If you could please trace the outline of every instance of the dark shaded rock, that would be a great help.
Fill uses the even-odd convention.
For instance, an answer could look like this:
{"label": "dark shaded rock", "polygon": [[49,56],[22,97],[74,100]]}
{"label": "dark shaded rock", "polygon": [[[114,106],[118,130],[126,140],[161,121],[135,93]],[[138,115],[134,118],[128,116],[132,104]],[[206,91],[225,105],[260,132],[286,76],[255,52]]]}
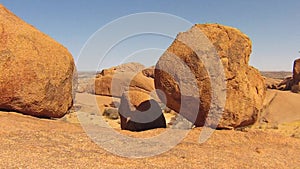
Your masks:
{"label": "dark shaded rock", "polygon": [[295,84],[299,82],[300,82],[300,59],[296,59],[294,62],[293,69],[293,76],[294,82]]}
{"label": "dark shaded rock", "polygon": [[300,93],[300,85],[299,84],[295,84],[291,87],[291,91],[294,93]]}
{"label": "dark shaded rock", "polygon": [[268,78],[269,77],[264,77],[265,83],[265,87],[268,89],[278,89],[278,86],[282,80],[278,79]]}
{"label": "dark shaded rock", "polygon": [[286,78],[279,83],[276,87],[275,89],[282,90],[291,90],[292,86],[294,85],[294,81],[292,77],[288,77]]}
{"label": "dark shaded rock", "polygon": [[135,91],[131,91],[129,92],[125,92],[122,97],[119,109],[119,113],[121,120],[121,129],[125,130],[136,131],[142,131],[157,128],[166,128],[166,121],[164,117],[161,109],[159,105],[155,100],[151,99],[149,95],[142,92]]}
{"label": "dark shaded rock", "polygon": [[300,59],[298,59],[294,61],[293,70],[293,82],[292,82],[293,84],[291,86],[291,91],[295,93],[299,93],[299,91],[300,85],[299,87],[300,81]]}

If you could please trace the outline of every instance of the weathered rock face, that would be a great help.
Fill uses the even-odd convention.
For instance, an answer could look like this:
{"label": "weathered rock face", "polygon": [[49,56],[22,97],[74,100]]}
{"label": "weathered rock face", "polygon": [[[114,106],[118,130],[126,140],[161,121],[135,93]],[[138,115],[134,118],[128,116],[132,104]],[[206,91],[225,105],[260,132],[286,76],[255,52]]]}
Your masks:
{"label": "weathered rock face", "polygon": [[294,61],[293,72],[293,78],[295,82],[296,83],[300,82],[300,59],[298,59]]}
{"label": "weathered rock face", "polygon": [[121,120],[121,129],[126,130],[136,131],[140,131],[152,129],[157,128],[166,128],[166,121],[159,105],[155,100],[151,99],[150,98],[149,94],[137,91],[130,91],[124,93],[121,99],[121,101],[119,109],[119,113]]}
{"label": "weathered rock face", "polygon": [[299,93],[300,91],[300,59],[298,59],[294,61],[293,72],[293,79],[292,83],[293,83],[290,88],[291,88],[291,91],[295,93]]}
{"label": "weathered rock face", "polygon": [[152,78],[147,77],[141,72],[144,68],[144,66],[140,64],[134,63],[128,63],[115,67],[113,67],[109,69],[104,69],[101,73],[96,76],[95,83],[95,94],[100,95],[119,97],[121,97],[124,91],[135,90],[143,92],[148,93],[152,92],[154,89],[154,79]]}
{"label": "weathered rock face", "polygon": [[4,6],[0,5],[0,90],[0,109],[17,111],[26,114],[41,117],[62,117],[72,105],[72,89],[73,75],[75,71],[75,67],[73,59],[67,49],[49,37],[23,21],[5,8]]}
{"label": "weathered rock face", "polygon": [[[178,39],[192,40],[197,36],[188,36],[199,29],[204,33],[214,46],[220,58],[225,72],[227,87],[225,108],[221,119],[218,124],[218,128],[239,127],[252,124],[256,121],[258,112],[262,108],[263,100],[265,96],[265,91],[264,80],[258,71],[248,65],[251,49],[251,40],[237,29],[216,24],[197,24],[188,31],[178,35],[176,39],[159,60],[156,66],[155,75],[155,87],[163,91],[167,100],[167,106],[180,113],[181,98],[191,99],[190,103],[200,100],[199,107],[196,107],[192,104],[183,107],[187,107],[191,110],[182,112],[184,117],[194,122],[196,126],[203,126],[210,108],[212,98],[211,97],[212,90],[211,83],[216,83],[210,80],[204,64],[199,58],[203,58],[211,56],[206,52],[212,49],[204,49],[196,44],[193,48],[204,55],[198,58],[196,53],[187,45]],[[198,91],[192,87],[188,89],[180,89],[178,84],[187,84],[192,83],[188,80],[177,78],[184,77],[183,73],[186,69],[175,65],[178,58],[188,67],[195,78]],[[189,90],[199,94],[197,95],[183,96],[180,90]],[[196,113],[196,121],[192,120]],[[170,71],[173,75],[166,73]]]}

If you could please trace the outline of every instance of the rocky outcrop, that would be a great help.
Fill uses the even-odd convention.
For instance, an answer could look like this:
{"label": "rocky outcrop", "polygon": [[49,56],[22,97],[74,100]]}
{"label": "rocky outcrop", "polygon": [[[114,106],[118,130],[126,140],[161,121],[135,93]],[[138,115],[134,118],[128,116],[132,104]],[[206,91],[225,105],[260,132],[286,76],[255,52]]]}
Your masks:
{"label": "rocky outcrop", "polygon": [[155,100],[151,99],[149,95],[145,93],[137,91],[130,91],[124,93],[121,99],[121,101],[119,109],[119,113],[121,120],[121,129],[126,130],[136,131],[140,131],[152,129],[157,128],[166,128],[166,121],[161,109],[159,105]]}
{"label": "rocky outcrop", "polygon": [[281,90],[291,90],[291,89],[293,85],[294,81],[292,77],[287,77],[284,79],[278,84],[276,89]]}
{"label": "rocky outcrop", "polygon": [[67,49],[48,36],[38,30],[32,26],[26,23],[5,8],[5,7],[0,4],[0,90],[0,110],[17,111],[22,113],[39,117],[62,117],[69,109],[72,105],[73,95],[72,97],[73,89],[72,91],[73,76],[75,69],[74,61]]}
{"label": "rocky outcrop", "polygon": [[265,77],[264,76],[265,81],[265,85],[267,89],[272,89],[285,91],[283,90],[291,90],[292,87],[294,82],[293,83],[293,78],[291,77],[287,77],[282,80],[280,79],[276,79]]}
{"label": "rocky outcrop", "polygon": [[295,93],[299,93],[300,91],[300,59],[298,59],[294,61],[293,70],[293,83],[291,87],[291,91]]}
{"label": "rocky outcrop", "polygon": [[[163,91],[167,100],[167,106],[182,114],[186,118],[194,122],[196,126],[203,126],[207,117],[212,102],[211,93],[212,93],[211,84],[217,82],[211,81],[204,64],[199,58],[203,58],[210,57],[210,52],[214,50],[207,46],[200,45],[194,43],[195,38],[204,37],[200,35],[192,35],[197,31],[201,30],[211,42],[218,54],[223,66],[226,78],[227,87],[226,88],[226,105],[222,117],[217,126],[220,128],[242,127],[252,124],[257,120],[258,113],[262,107],[265,91],[264,80],[258,71],[254,68],[248,65],[251,51],[251,42],[249,38],[237,29],[216,24],[197,24],[187,31],[178,35],[176,39],[159,60],[156,66],[155,75],[155,87]],[[186,74],[184,73],[188,68],[194,76],[196,87],[192,87],[180,89],[179,84],[183,87],[186,83],[188,87],[192,83],[189,79],[185,78]],[[197,53],[203,55],[198,58],[196,52],[180,40],[190,41]],[[187,109],[181,111],[181,98],[189,100],[188,105],[182,105]],[[181,93],[181,90],[189,91],[190,95],[186,96]],[[195,107],[193,102],[200,100],[199,107]],[[178,57],[183,63],[177,63]],[[179,64],[186,65],[186,68],[182,66]],[[192,118],[196,116],[196,121]],[[207,64],[216,64],[211,62]]]}
{"label": "rocky outcrop", "polygon": [[266,80],[266,86],[268,89],[285,90],[289,90],[295,93],[299,93],[300,91],[300,84],[299,86],[300,78],[300,59],[298,59],[294,61],[293,70],[293,76],[289,76],[285,78],[282,80],[270,78],[265,78]]}
{"label": "rocky outcrop", "polygon": [[152,78],[147,77],[141,72],[144,68],[144,66],[140,64],[136,63],[128,63],[115,67],[114,67],[107,69],[102,70],[102,72],[97,75],[95,79],[95,88],[94,93],[98,95],[104,95],[106,96],[121,97],[124,91],[135,90],[143,92],[148,93],[152,92],[154,89],[154,79]]}
{"label": "rocky outcrop", "polygon": [[146,77],[141,73],[136,74],[131,72],[123,72],[119,73],[114,73],[110,75],[100,77],[95,79],[95,94],[100,95],[110,96],[117,97],[121,97],[124,91],[135,90],[143,92],[149,93],[154,90],[154,80]]}
{"label": "rocky outcrop", "polygon": [[296,84],[297,83],[300,81],[300,59],[296,59],[294,62],[293,69],[293,78]]}
{"label": "rocky outcrop", "polygon": [[152,92],[154,89],[154,67],[146,68],[140,63],[130,62],[106,69],[104,69],[99,73],[92,75],[92,73],[81,73],[78,80],[79,82],[77,92],[80,93],[89,93],[93,94],[106,96],[121,97],[124,91],[132,90],[136,90],[148,93]]}
{"label": "rocky outcrop", "polygon": [[282,88],[282,90],[286,87],[280,87],[279,84],[283,81],[279,79],[268,78],[270,77],[264,77],[265,83],[265,87],[268,89],[274,89],[281,90]]}

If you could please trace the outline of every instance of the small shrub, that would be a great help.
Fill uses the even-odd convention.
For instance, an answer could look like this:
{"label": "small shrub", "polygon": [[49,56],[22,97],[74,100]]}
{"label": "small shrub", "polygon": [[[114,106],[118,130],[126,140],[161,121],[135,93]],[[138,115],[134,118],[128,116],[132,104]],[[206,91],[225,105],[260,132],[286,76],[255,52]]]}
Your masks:
{"label": "small shrub", "polygon": [[114,120],[119,119],[118,109],[114,108],[108,108],[106,109],[105,109],[102,115],[105,116],[110,119]]}

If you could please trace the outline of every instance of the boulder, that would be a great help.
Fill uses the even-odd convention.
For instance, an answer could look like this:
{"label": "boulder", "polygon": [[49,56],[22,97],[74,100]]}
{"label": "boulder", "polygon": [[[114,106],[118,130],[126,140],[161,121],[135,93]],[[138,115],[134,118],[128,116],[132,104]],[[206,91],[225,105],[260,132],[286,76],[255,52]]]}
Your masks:
{"label": "boulder", "polygon": [[276,89],[281,90],[291,90],[292,86],[294,85],[294,81],[292,77],[287,77],[284,79],[278,84]]}
{"label": "boulder", "polygon": [[143,68],[145,67],[140,64],[136,63],[129,63],[108,69],[104,69],[101,73],[96,76],[95,81],[95,88],[94,93],[98,95],[103,95],[107,96],[120,97],[122,96],[123,92],[130,90],[135,90],[147,93],[149,93],[155,90],[154,85],[154,80],[155,79],[146,77],[142,72]]}
{"label": "boulder", "polygon": [[295,93],[299,93],[300,85],[299,86],[300,80],[300,59],[296,59],[294,62],[293,69],[293,79],[291,87],[290,86],[291,91]]}
{"label": "boulder", "polygon": [[[145,66],[139,63],[135,62],[128,62],[130,63],[125,63],[117,66],[112,68],[116,71],[114,72],[132,72],[137,73],[146,68],[145,67]],[[110,68],[109,70],[111,70]]]}
{"label": "boulder", "polygon": [[0,5],[0,89],[0,109],[10,111],[16,111],[25,114],[40,117],[52,117],[56,118],[61,117],[69,110],[72,105],[73,99],[73,93],[72,84],[77,80],[73,78],[76,72],[73,58],[67,49],[45,34],[41,32],[32,26],[26,23],[4,7],[5,6]]}
{"label": "boulder", "polygon": [[293,69],[293,78],[295,82],[296,85],[299,81],[300,83],[300,59],[296,59],[294,62]]}
{"label": "boulder", "polygon": [[291,77],[287,77],[279,83],[275,89],[284,90],[290,90],[290,91],[295,93],[299,93],[299,88],[300,88],[299,84],[300,80],[300,59],[296,59],[294,62],[293,69],[293,76]]}
{"label": "boulder", "polygon": [[[279,85],[282,81],[283,80],[270,78],[268,77],[264,77],[265,83],[265,87],[268,89],[280,89]],[[283,89],[286,87],[282,87]]]}
{"label": "boulder", "polygon": [[117,66],[106,69],[104,69],[99,73],[96,75],[96,78],[99,78],[105,76],[111,75],[115,73],[128,72],[136,73],[141,72],[144,68],[145,70],[145,66],[139,63],[133,62],[128,62],[130,63],[125,63]]}
{"label": "boulder", "polygon": [[[197,126],[204,126],[212,101],[211,94],[212,93],[211,84],[217,82],[211,81],[203,62],[200,58],[210,57],[210,51],[216,50],[223,65],[224,71],[226,78],[226,104],[221,119],[216,126],[219,128],[233,128],[245,126],[253,124],[257,119],[258,113],[262,108],[263,102],[265,95],[265,86],[264,79],[256,69],[248,65],[251,51],[251,42],[249,38],[237,29],[216,24],[197,24],[186,32],[179,34],[175,40],[167,50],[160,58],[156,65],[155,74],[155,88],[164,92],[167,106],[176,111],[182,113],[182,116],[193,122]],[[199,32],[200,29],[203,32],[214,47],[200,45],[193,43],[195,38],[204,38],[200,35],[194,36],[194,32]],[[187,78],[185,78],[186,74],[184,73],[188,68],[194,76],[196,87],[192,86],[188,88],[184,88],[180,89],[179,84],[182,86],[190,86],[192,82]],[[188,46],[179,39],[192,42],[194,50],[204,55],[198,58],[195,52]],[[188,100],[187,105],[181,105],[181,98]],[[188,91],[189,95],[182,94],[181,90]],[[217,124],[212,121],[209,125],[213,126]],[[178,59],[184,63],[177,63]],[[188,67],[178,66],[181,64],[185,65]],[[198,101],[198,107],[194,103]],[[182,111],[181,106],[186,108]],[[212,62],[210,64],[216,64]]]}
{"label": "boulder", "polygon": [[272,89],[284,91],[289,90],[293,89],[292,88],[295,84],[293,77],[287,77],[282,80],[283,79],[277,79],[266,77],[264,77],[265,83],[265,87],[268,89]]}
{"label": "boulder", "polygon": [[122,96],[120,105],[119,109],[119,113],[121,121],[121,129],[125,130],[136,131],[142,131],[157,128],[166,128],[166,121],[161,109],[159,105],[155,100],[151,99],[150,95],[142,92],[136,91],[128,91],[130,92],[125,92]]}
{"label": "boulder", "polygon": [[291,87],[291,91],[294,93],[300,93],[300,84],[298,83],[299,84],[295,84]]}

